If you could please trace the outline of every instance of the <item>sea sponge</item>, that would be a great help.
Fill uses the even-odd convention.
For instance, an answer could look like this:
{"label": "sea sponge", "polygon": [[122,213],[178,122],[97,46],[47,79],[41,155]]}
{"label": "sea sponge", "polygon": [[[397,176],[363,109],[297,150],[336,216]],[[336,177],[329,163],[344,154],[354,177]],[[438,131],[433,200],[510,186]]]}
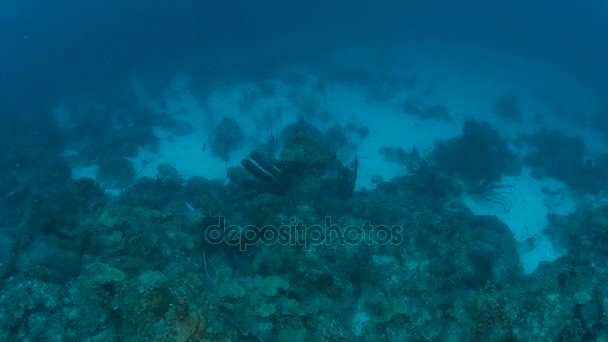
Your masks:
{"label": "sea sponge", "polygon": [[177,319],[175,322],[175,333],[173,341],[178,342],[185,342],[190,340],[196,333],[201,333],[205,330],[207,323],[206,319],[201,314],[196,311],[190,311],[187,316],[183,319]]}
{"label": "sea sponge", "polygon": [[88,280],[96,284],[101,284],[109,282],[119,282],[125,279],[126,275],[121,271],[106,264],[102,263],[93,263],[87,266],[86,270],[89,275]]}

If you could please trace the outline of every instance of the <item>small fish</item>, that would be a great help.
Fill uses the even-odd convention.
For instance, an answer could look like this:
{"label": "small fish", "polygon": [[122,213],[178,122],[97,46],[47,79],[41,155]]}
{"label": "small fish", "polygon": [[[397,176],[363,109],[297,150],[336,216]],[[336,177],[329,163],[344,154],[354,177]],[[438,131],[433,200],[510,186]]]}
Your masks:
{"label": "small fish", "polygon": [[202,148],[203,153],[205,150],[206,152],[207,143],[205,143]]}
{"label": "small fish", "polygon": [[163,112],[166,112],[167,108],[167,104],[165,99],[161,100],[161,107]]}
{"label": "small fish", "polygon": [[194,206],[188,201],[185,201],[186,208],[190,211],[193,212],[196,210]]}

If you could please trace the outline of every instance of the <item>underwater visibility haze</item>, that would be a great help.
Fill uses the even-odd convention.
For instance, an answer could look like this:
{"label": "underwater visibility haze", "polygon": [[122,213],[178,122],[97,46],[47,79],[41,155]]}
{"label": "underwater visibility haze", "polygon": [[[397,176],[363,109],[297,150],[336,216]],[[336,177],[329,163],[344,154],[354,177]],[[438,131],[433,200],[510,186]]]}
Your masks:
{"label": "underwater visibility haze", "polygon": [[0,2],[0,341],[597,341],[608,341],[608,68],[608,4],[600,1],[387,1],[245,1],[116,1],[25,0]]}

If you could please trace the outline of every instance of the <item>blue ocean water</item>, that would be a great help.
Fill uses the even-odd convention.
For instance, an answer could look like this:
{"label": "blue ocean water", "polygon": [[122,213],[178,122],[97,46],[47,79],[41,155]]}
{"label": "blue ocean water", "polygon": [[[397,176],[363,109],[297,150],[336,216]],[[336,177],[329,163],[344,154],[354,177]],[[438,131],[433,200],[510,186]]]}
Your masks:
{"label": "blue ocean water", "polygon": [[0,341],[78,340],[161,341],[465,341],[602,341],[608,338],[607,272],[608,216],[608,4],[598,1],[319,1],[117,1],[26,0],[0,2]]}

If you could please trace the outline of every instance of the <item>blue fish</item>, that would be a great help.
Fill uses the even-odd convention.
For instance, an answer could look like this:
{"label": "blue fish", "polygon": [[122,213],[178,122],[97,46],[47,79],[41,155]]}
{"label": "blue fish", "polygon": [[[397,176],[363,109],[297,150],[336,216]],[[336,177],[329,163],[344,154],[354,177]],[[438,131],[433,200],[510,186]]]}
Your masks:
{"label": "blue fish", "polygon": [[193,212],[196,210],[194,206],[188,201],[185,201],[186,208],[190,211]]}

